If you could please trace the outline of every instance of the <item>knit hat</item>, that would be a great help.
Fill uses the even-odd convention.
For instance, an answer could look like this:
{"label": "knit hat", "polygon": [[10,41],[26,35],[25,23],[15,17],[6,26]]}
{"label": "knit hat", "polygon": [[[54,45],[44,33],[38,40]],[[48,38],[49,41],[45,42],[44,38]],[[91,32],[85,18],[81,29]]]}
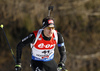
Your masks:
{"label": "knit hat", "polygon": [[53,18],[49,17],[45,17],[47,18],[44,18],[42,22],[43,26],[42,27],[43,29],[49,26],[50,25],[54,25],[54,27],[55,27]]}

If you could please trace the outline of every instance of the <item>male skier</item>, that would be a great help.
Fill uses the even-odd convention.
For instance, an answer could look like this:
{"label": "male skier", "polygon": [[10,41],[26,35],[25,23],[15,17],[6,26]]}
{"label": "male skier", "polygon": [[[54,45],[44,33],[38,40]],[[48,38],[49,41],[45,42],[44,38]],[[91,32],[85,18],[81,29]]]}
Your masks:
{"label": "male skier", "polygon": [[[21,69],[21,62],[22,48],[27,45],[30,44],[31,50],[32,48],[32,53],[31,66],[33,71],[57,71],[57,69],[58,67],[63,68],[65,67],[66,55],[66,51],[63,38],[61,34],[55,30],[55,26],[53,18],[49,17],[47,17],[43,19],[42,24],[43,24],[42,29],[40,29],[36,31],[34,31],[25,38],[20,41],[17,46],[16,56],[16,60],[17,64],[15,65],[15,69],[16,71],[20,71]],[[60,54],[60,60],[58,66],[54,59],[54,51],[56,44],[58,45],[58,49]]]}

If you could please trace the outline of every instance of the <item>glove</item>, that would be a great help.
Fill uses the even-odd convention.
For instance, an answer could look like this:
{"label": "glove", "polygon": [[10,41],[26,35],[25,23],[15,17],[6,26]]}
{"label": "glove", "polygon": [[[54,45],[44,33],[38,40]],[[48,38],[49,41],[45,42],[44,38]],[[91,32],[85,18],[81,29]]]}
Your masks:
{"label": "glove", "polygon": [[65,68],[65,64],[61,62],[58,64],[58,66],[57,70],[60,71],[64,70],[65,71],[69,71]]}
{"label": "glove", "polygon": [[21,63],[19,63],[15,65],[15,71],[21,71]]}
{"label": "glove", "polygon": [[65,68],[65,64],[61,62],[58,64],[59,69],[60,68]]}

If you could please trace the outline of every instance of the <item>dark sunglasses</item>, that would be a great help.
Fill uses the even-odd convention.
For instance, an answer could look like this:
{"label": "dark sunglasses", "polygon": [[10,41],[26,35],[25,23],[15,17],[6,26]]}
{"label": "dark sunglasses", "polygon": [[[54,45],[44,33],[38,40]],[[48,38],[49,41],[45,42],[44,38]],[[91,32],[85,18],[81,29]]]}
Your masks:
{"label": "dark sunglasses", "polygon": [[55,29],[55,27],[47,27],[48,30]]}

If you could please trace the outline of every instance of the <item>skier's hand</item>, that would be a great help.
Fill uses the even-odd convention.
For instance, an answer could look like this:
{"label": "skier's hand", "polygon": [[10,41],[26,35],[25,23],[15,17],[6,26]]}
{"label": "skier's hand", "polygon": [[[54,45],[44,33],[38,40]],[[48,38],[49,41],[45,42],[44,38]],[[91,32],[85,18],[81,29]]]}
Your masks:
{"label": "skier's hand", "polygon": [[58,66],[57,70],[60,71],[64,70],[65,71],[69,71],[65,68],[65,64],[61,62],[58,64]]}
{"label": "skier's hand", "polygon": [[21,63],[19,63],[15,65],[15,71],[21,71]]}

